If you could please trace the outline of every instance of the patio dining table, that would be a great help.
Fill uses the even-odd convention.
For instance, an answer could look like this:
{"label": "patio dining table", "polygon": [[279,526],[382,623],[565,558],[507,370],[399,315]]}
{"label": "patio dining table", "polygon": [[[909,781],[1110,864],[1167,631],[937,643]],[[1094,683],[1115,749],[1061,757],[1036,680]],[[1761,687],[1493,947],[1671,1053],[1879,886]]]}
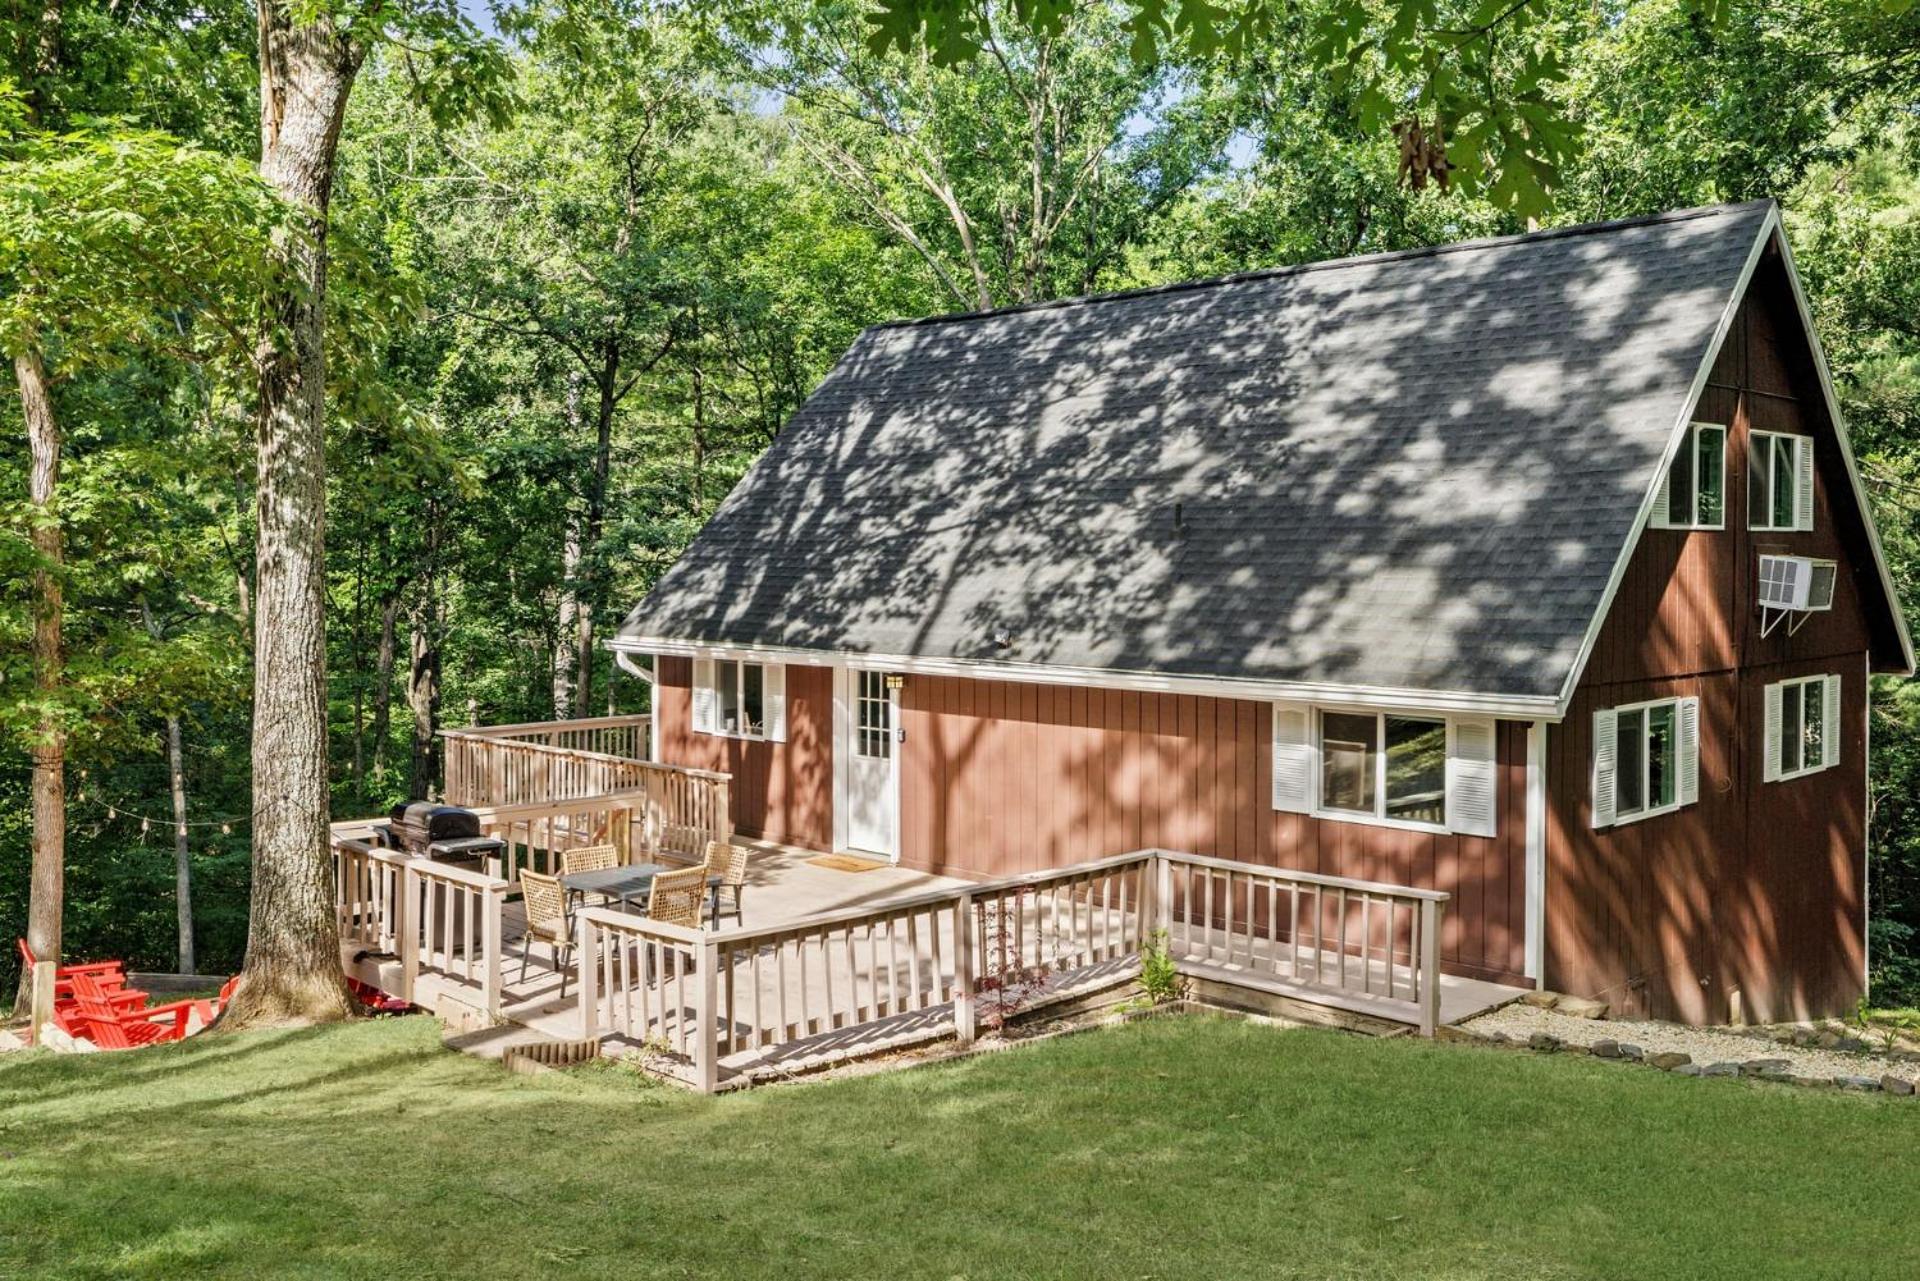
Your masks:
{"label": "patio dining table", "polygon": [[[560,876],[560,884],[567,895],[569,912],[590,894],[613,900],[621,906],[636,905],[639,910],[644,910],[655,877],[664,872],[686,869],[664,864],[647,863],[572,873]],[[717,874],[709,877],[707,881],[710,892],[719,885],[721,879]]]}

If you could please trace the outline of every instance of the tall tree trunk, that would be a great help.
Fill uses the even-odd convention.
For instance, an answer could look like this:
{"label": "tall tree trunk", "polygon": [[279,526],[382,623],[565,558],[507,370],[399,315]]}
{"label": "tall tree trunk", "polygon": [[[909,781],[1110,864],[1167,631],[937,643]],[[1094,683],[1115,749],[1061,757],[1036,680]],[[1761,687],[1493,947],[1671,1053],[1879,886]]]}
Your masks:
{"label": "tall tree trunk", "polygon": [[440,654],[438,640],[438,605],[430,593],[425,593],[414,609],[411,631],[411,657],[408,698],[413,724],[409,797],[416,800],[429,799],[437,776],[437,724],[440,696]]}
{"label": "tall tree trunk", "polygon": [[[195,973],[191,883],[191,871],[181,725],[178,715],[168,714],[165,719],[168,770],[174,821],[177,947],[177,972],[187,974]],[[147,601],[143,596],[140,602],[142,618],[148,634],[157,642],[162,638],[162,630]]]}
{"label": "tall tree trunk", "polygon": [[400,591],[398,583],[389,583],[382,591],[380,633],[376,652],[374,697],[371,724],[373,747],[372,769],[377,778],[386,770],[390,732],[393,679],[396,660],[397,625],[400,606]]}
{"label": "tall tree trunk", "polygon": [[[37,960],[59,962],[62,946],[65,813],[64,806],[65,728],[56,706],[63,679],[62,534],[56,500],[61,452],[61,438],[43,362],[38,351],[30,350],[14,358],[14,366],[29,443],[30,465],[29,492],[33,524],[31,541],[39,561],[34,571],[32,655],[35,689],[43,708],[36,725],[32,747],[31,808],[31,856],[27,940]],[[31,973],[23,969],[15,1009],[23,1015],[31,1010]]]}
{"label": "tall tree trunk", "polygon": [[271,300],[282,341],[264,342],[258,352],[256,596],[254,604],[253,861],[248,946],[240,984],[220,1023],[225,1027],[300,1024],[348,1017],[354,1009],[344,983],[330,873],[324,598],[324,318],[327,276],[327,211],[340,127],[362,51],[326,17],[284,0],[262,0],[258,7],[261,81],[261,174],[270,187],[306,213],[306,237],[283,245],[301,280]]}
{"label": "tall tree trunk", "polygon": [[182,974],[195,974],[195,958],[191,879],[191,855],[187,824],[187,804],[184,776],[182,732],[179,717],[170,715],[166,719],[169,776],[175,822],[175,870],[177,934],[177,969]]}
{"label": "tall tree trunk", "polygon": [[580,592],[577,607],[576,657],[577,667],[575,706],[586,709],[592,706],[594,614],[599,582],[600,544],[604,531],[611,458],[611,430],[620,394],[618,384],[621,366],[621,349],[617,339],[607,338],[602,345],[602,368],[598,378],[599,400],[596,417],[596,444],[581,548],[586,565],[586,590]]}
{"label": "tall tree trunk", "polygon": [[411,658],[407,698],[413,721],[409,798],[416,800],[427,799],[433,791],[438,772],[438,715],[440,700],[440,607],[438,595],[437,558],[441,520],[435,503],[428,506],[427,531],[428,566],[411,615]]}
{"label": "tall tree trunk", "polygon": [[570,521],[563,547],[563,583],[558,612],[557,641],[553,655],[551,692],[555,720],[567,720],[573,715],[574,670],[577,659],[579,616],[579,600],[576,586],[581,566],[579,534]]}
{"label": "tall tree trunk", "polygon": [[[580,560],[580,530],[574,513],[569,509],[564,533],[562,577],[552,669],[551,692],[555,719],[564,720],[571,717],[574,667],[576,662]],[[582,420],[581,397],[582,374],[579,369],[569,371],[565,409],[569,439],[577,436]]]}
{"label": "tall tree trunk", "polygon": [[353,663],[353,733],[351,775],[352,789],[356,802],[365,798],[365,694],[366,690],[365,635],[365,591],[367,560],[364,540],[359,547],[360,553],[354,575],[354,594],[352,640],[351,646]]}

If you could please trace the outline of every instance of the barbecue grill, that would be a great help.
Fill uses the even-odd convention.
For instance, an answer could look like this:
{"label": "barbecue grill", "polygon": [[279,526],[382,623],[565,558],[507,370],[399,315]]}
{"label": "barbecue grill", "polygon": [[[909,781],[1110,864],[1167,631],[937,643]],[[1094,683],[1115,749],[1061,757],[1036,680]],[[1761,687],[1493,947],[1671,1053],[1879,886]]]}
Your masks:
{"label": "barbecue grill", "polygon": [[[469,809],[426,802],[411,802],[392,807],[385,835],[387,844],[412,856],[429,858],[436,862],[497,876],[505,854],[505,841],[481,834],[479,816]],[[479,922],[468,923],[467,896],[444,886],[437,892],[431,883],[422,883],[416,911],[418,920],[436,922],[428,928],[439,935],[441,948],[450,956],[466,954],[479,943],[472,935]]]}
{"label": "barbecue grill", "polygon": [[482,834],[478,815],[469,809],[426,802],[411,802],[394,806],[389,815],[388,832],[390,844],[411,855],[421,856],[478,871],[487,871],[489,861],[504,856],[505,841]]}

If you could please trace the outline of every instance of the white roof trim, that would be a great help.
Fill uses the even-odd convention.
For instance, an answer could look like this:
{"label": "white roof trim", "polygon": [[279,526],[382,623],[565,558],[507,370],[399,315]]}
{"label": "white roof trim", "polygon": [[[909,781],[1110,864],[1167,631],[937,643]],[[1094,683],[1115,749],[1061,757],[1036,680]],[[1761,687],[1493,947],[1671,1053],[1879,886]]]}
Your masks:
{"label": "white roof trim", "polygon": [[1562,715],[1553,696],[1508,696],[1461,692],[1261,681],[1037,664],[842,652],[785,647],[719,645],[666,637],[612,638],[605,643],[613,652],[646,653],[681,657],[715,657],[821,666],[846,665],[904,673],[1162,693],[1175,693],[1268,702],[1277,700],[1338,703],[1359,707],[1482,714],[1518,720],[1557,719]]}
{"label": "white roof trim", "polygon": [[1914,651],[1847,437],[1825,359],[1783,229],[1777,204],[1762,224],[1689,391],[1657,470],[1653,474],[1631,531],[1617,560],[1598,608],[1591,619],[1566,682],[1555,704],[1555,718],[1564,718],[1650,518],[1662,482],[1693,421],[1700,398],[1746,296],[1754,273],[1769,244],[1777,238],[1809,343],[1825,401],[1862,517],[1867,527],[1872,553],[1896,622],[1908,674],[1914,671]]}
{"label": "white roof trim", "polygon": [[1777,209],[1768,224],[1776,229],[1789,283],[1809,342],[1817,377],[1861,518],[1866,528],[1871,552],[1895,626],[1904,664],[1903,675],[1913,676],[1916,666],[1915,651],[1902,604],[1896,591],[1860,473],[1840,411],[1827,360],[1815,327],[1808,300],[1793,261],[1792,252]]}

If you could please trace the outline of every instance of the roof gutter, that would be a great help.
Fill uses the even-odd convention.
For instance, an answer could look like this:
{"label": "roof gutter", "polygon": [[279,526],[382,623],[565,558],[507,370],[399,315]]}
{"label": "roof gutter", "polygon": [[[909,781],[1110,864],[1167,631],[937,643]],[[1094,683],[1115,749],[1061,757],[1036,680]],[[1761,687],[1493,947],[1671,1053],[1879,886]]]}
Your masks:
{"label": "roof gutter", "polygon": [[1304,701],[1379,709],[1471,713],[1518,720],[1559,720],[1563,716],[1555,696],[1508,695],[1317,683],[1277,682],[1085,667],[837,651],[780,646],[738,646],[667,637],[615,637],[605,643],[616,655],[640,653],[691,658],[718,657],[817,666],[849,666],[911,674],[1240,699],[1252,701]]}

